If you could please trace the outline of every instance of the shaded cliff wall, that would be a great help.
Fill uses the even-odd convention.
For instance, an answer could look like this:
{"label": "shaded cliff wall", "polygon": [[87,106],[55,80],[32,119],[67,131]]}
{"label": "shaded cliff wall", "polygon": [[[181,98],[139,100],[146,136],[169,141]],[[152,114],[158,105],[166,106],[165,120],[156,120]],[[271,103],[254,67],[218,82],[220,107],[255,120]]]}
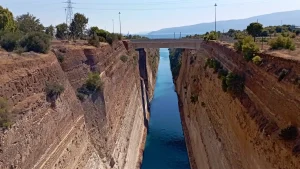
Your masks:
{"label": "shaded cliff wall", "polygon": [[[84,84],[87,78],[88,72],[99,72],[104,86],[103,91],[99,93],[94,94],[89,98],[82,102],[85,113],[86,124],[92,144],[97,152],[97,163],[102,163],[104,168],[139,168],[142,157],[142,151],[144,147],[144,142],[146,135],[146,122],[148,118],[147,100],[146,96],[152,98],[155,83],[156,73],[158,66],[158,50],[154,49],[150,49],[146,50],[146,54],[144,62],[140,62],[141,58],[128,41],[114,43],[112,47],[108,45],[98,49],[90,48],[92,49],[58,49],[58,51],[66,51],[65,56],[65,61],[61,64],[63,69],[69,78],[75,91]],[[145,79],[140,77],[141,72],[150,75]],[[140,65],[145,65],[147,69],[143,71],[139,69]],[[127,56],[127,61],[122,61],[121,56]],[[155,65],[151,66],[153,60],[156,60]],[[144,81],[149,82],[147,86],[144,85]]]}
{"label": "shaded cliff wall", "polygon": [[[111,46],[103,46],[98,49],[86,46],[62,45],[53,46],[52,52],[47,55],[39,55],[32,53],[22,54],[25,56],[15,56],[11,53],[2,52],[0,64],[0,97],[7,99],[10,110],[13,116],[13,123],[12,127],[0,133],[0,168],[84,168],[88,169],[95,168],[139,168],[146,132],[144,121],[143,104],[143,96],[142,91],[148,91],[151,99],[153,90],[140,85],[139,58],[138,54],[131,46],[129,42],[119,42]],[[77,98],[75,91],[85,83],[89,72],[99,72],[104,86],[103,91],[94,93],[81,103]],[[45,91],[46,82],[56,82],[64,86],[65,90],[56,101],[56,106],[52,107],[46,100]],[[152,74],[158,66],[151,67],[151,60],[147,61],[150,86],[154,87],[156,74]],[[63,62],[59,63],[54,54],[64,56]],[[126,55],[129,59],[125,62],[120,60],[121,55]],[[150,49],[148,53],[158,54],[158,50]]]}
{"label": "shaded cliff wall", "polygon": [[[280,130],[292,124],[299,127],[299,111],[300,113],[299,98],[300,93],[298,85],[294,84],[300,72],[300,67],[297,61],[278,58],[264,54],[259,54],[264,60],[262,64],[258,66],[244,60],[242,55],[237,53],[227,45],[223,45],[215,42],[202,43],[202,49],[197,51],[193,50],[186,50],[182,53],[181,62],[181,67],[177,78],[175,77],[176,88],[179,98],[179,105],[192,168],[242,168],[246,169],[259,168],[271,169],[276,168],[286,169],[299,168],[299,159],[293,151],[297,150],[299,140],[289,141],[284,141],[279,136]],[[244,93],[237,97],[233,97],[222,90],[222,80],[218,78],[218,74],[211,69],[205,68],[206,58],[213,58],[219,61],[228,70],[245,76],[245,88]],[[289,72],[282,81],[278,81],[281,70],[286,68]]]}

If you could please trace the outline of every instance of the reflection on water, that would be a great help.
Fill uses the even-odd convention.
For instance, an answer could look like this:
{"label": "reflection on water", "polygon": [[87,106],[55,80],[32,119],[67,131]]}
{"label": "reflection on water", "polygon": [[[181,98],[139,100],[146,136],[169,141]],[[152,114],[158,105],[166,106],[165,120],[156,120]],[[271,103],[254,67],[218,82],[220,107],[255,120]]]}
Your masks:
{"label": "reflection on water", "polygon": [[160,61],[154,97],[151,103],[151,116],[149,126],[149,132],[147,138],[142,167],[142,169],[189,169],[190,167],[188,158],[187,151],[182,129],[178,107],[178,103],[177,96],[174,90],[174,86],[170,69],[169,60],[169,53],[167,49],[160,49]]}

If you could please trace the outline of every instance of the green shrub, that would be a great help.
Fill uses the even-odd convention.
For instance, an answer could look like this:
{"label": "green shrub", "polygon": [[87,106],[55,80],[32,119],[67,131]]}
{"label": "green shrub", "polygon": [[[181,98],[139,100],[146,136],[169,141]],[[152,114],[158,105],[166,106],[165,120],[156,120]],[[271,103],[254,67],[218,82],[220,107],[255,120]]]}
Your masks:
{"label": "green shrub", "polygon": [[261,57],[257,55],[258,56],[255,56],[252,60],[254,64],[258,65],[262,62],[262,58]]}
{"label": "green shrub", "polygon": [[218,78],[222,78],[227,76],[228,74],[228,70],[224,69],[219,69],[218,72]]}
{"label": "green shrub", "polygon": [[282,139],[287,140],[295,140],[298,136],[298,128],[294,126],[293,127],[292,125],[288,127],[281,130],[281,133],[279,135]]}
{"label": "green shrub", "polygon": [[209,59],[209,58],[206,60],[205,69],[208,65],[209,68],[213,68],[214,69],[214,73],[218,72],[219,69],[222,69],[222,65],[221,64],[218,60],[214,59]]}
{"label": "green shrub", "polygon": [[82,102],[86,99],[86,95],[83,93],[77,92],[76,95],[78,99]]}
{"label": "green shrub", "polygon": [[295,50],[295,46],[296,48],[295,44],[292,39],[288,37],[278,36],[277,38],[271,39],[269,42],[270,47],[271,45],[271,49],[276,49],[274,50],[280,49],[284,49]]}
{"label": "green shrub", "polygon": [[88,76],[88,78],[86,82],[86,87],[89,91],[102,90],[102,85],[103,85],[100,78],[99,74],[94,72],[95,73],[90,73]]}
{"label": "green shrub", "polygon": [[240,38],[238,41],[234,43],[234,47],[237,51],[242,52],[242,48],[243,42]]}
{"label": "green shrub", "polygon": [[124,55],[123,54],[120,58],[121,61],[125,63],[126,61],[127,63],[128,57],[129,56]]}
{"label": "green shrub", "polygon": [[106,39],[104,37],[100,36],[99,38],[99,42],[106,42]]}
{"label": "green shrub", "polygon": [[226,76],[226,79],[227,91],[236,96],[240,95],[244,90],[244,78],[238,75],[231,72]]}
{"label": "green shrub", "polygon": [[206,41],[211,40],[217,40],[217,33],[213,31],[209,33],[206,33],[206,35],[204,35],[204,38],[203,36],[204,40],[208,40]]}
{"label": "green shrub", "polygon": [[11,125],[12,124],[10,118],[11,120],[11,116],[9,111],[8,110],[7,102],[4,98],[0,97],[0,128],[9,128]]}
{"label": "green shrub", "polygon": [[259,49],[257,45],[254,41],[252,37],[250,36],[246,36],[242,39],[239,39],[238,42],[237,41],[234,45],[234,48],[238,51],[243,53],[244,57],[247,61],[250,61],[259,50]]}
{"label": "green shrub", "polygon": [[207,60],[206,58],[205,69],[208,65],[209,68],[213,68],[213,59],[208,58]]}
{"label": "green shrub", "polygon": [[198,102],[198,95],[196,94],[192,94],[192,96],[190,98],[192,103],[194,104]]}
{"label": "green shrub", "polygon": [[107,36],[106,38],[107,44],[108,42],[111,46],[113,43],[113,38],[111,36]]}
{"label": "green shrub", "polygon": [[98,37],[96,33],[94,33],[90,39],[88,41],[89,44],[95,47],[99,47],[100,45],[99,37]]}
{"label": "green shrub", "polygon": [[61,64],[63,62],[65,57],[63,56],[65,55],[59,54],[57,55],[57,59]]}
{"label": "green shrub", "polygon": [[282,69],[279,74],[278,81],[282,81],[284,78],[289,72],[288,70],[284,69]]}
{"label": "green shrub", "polygon": [[244,53],[244,58],[248,61],[252,60],[252,59],[254,56],[259,50],[259,49],[255,42],[254,42],[252,37],[245,37],[243,41],[242,50],[243,55]]}
{"label": "green shrub", "polygon": [[19,41],[21,37],[22,36],[18,33],[9,32],[5,32],[5,34],[4,32],[0,39],[0,44],[2,48],[9,52],[10,52],[16,49],[18,45]]}
{"label": "green shrub", "polygon": [[222,77],[222,89],[224,92],[228,92],[227,91],[228,86],[226,82],[226,77]]}
{"label": "green shrub", "polygon": [[290,33],[289,35],[289,32],[283,32],[280,34],[284,37],[289,37]]}
{"label": "green shrub", "polygon": [[121,34],[117,34],[117,38],[118,40],[122,40],[122,35]]}
{"label": "green shrub", "polygon": [[290,33],[290,38],[296,38],[297,34],[296,36],[296,33],[292,33],[291,35]]}
{"label": "green shrub", "polygon": [[47,98],[51,100],[51,101],[55,101],[61,94],[65,90],[63,86],[57,83],[49,83],[51,84],[46,84],[45,90]]}
{"label": "green shrub", "polygon": [[25,51],[29,52],[30,51],[41,53],[47,53],[50,47],[50,39],[51,39],[47,34],[40,32],[34,32],[30,33],[21,39],[20,44],[24,49],[25,47]]}
{"label": "green shrub", "polygon": [[16,53],[20,55],[24,52],[25,52],[25,49],[19,46],[13,51]]}

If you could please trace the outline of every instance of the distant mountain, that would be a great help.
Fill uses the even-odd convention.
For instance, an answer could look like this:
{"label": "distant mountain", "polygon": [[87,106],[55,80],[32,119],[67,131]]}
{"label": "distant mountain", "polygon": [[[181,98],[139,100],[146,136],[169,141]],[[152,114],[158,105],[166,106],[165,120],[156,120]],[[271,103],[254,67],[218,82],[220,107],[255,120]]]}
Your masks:
{"label": "distant mountain", "polygon": [[[246,28],[250,23],[255,22],[258,20],[258,22],[263,24],[264,26],[279,25],[280,25],[282,20],[282,24],[300,25],[300,20],[299,18],[300,14],[300,10],[295,10],[297,11],[293,11],[281,12],[269,14],[257,16],[245,19],[230,20],[222,21],[217,21],[217,30],[222,32],[223,30],[226,32],[230,29],[242,30]],[[179,32],[181,32],[183,36],[189,34],[201,34],[214,30],[214,22],[209,22],[211,23],[202,23],[194,25],[184,26],[179,27],[167,28],[156,31],[151,32],[147,35],[150,36],[158,35],[167,36],[173,36],[174,32],[176,32],[176,36],[178,36]]]}

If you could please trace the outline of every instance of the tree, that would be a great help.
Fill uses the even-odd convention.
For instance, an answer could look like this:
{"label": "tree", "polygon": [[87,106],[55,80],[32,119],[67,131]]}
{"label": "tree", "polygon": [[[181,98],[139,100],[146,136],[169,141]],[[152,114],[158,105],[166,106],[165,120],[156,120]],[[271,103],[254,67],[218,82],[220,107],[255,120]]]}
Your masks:
{"label": "tree", "polygon": [[67,38],[68,25],[65,23],[63,23],[56,26],[57,31],[56,29],[56,35],[55,36],[59,39],[63,39]]}
{"label": "tree", "polygon": [[233,37],[234,37],[236,31],[233,29],[229,29],[228,33],[227,31],[228,36]]}
{"label": "tree", "polygon": [[47,34],[52,37],[54,36],[55,31],[53,26],[51,25],[48,27],[46,27],[45,32]]}
{"label": "tree", "polygon": [[263,25],[259,23],[255,23],[257,22],[253,23],[251,23],[248,27],[247,25],[247,29],[246,29],[249,35],[250,35],[254,37],[254,42],[255,40],[255,38],[260,35],[263,29]]}
{"label": "tree", "polygon": [[267,30],[263,30],[261,33],[262,38],[263,37],[265,37],[269,36],[269,32]]}
{"label": "tree", "polygon": [[93,36],[96,32],[96,34],[101,30],[96,26],[94,26],[90,28],[88,32],[88,35],[91,36]]}
{"label": "tree", "polygon": [[50,37],[44,33],[42,32],[34,32],[27,34],[20,42],[20,44],[27,52],[32,51],[40,53],[47,53],[50,48]]}
{"label": "tree", "polygon": [[28,13],[20,16],[17,16],[16,20],[17,24],[19,30],[24,33],[37,32],[42,32],[44,30],[44,26],[41,24],[39,19],[38,19],[34,16]]}
{"label": "tree", "polygon": [[14,19],[12,12],[11,13],[8,9],[2,8],[4,7],[0,6],[0,30],[3,31],[14,31],[16,27]]}
{"label": "tree", "polygon": [[74,19],[73,19],[71,24],[70,27],[71,35],[74,37],[72,38],[77,38],[82,37],[84,31],[88,22],[88,18],[86,18],[83,14],[77,13],[74,15]]}

